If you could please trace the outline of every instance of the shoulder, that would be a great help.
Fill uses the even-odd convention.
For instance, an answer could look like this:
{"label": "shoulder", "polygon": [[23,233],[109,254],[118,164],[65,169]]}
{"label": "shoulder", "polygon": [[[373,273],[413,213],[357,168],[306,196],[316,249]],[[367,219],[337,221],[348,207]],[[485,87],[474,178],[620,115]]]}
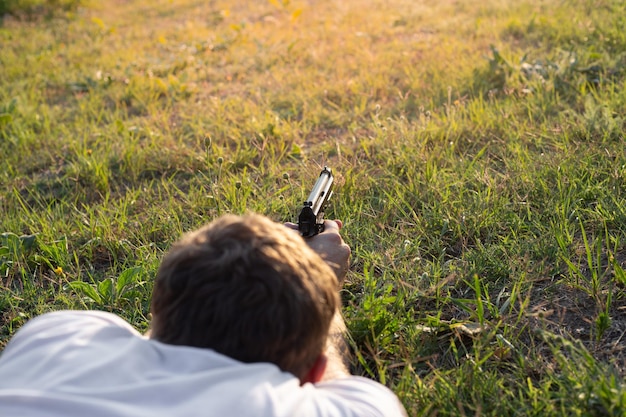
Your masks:
{"label": "shoulder", "polygon": [[64,328],[71,330],[77,327],[84,328],[84,326],[93,327],[102,327],[111,326],[125,328],[129,330],[133,328],[123,319],[111,313],[101,311],[85,310],[87,311],[69,310],[64,310],[44,314],[28,321],[15,335],[17,336],[21,333],[37,332],[44,329],[55,328],[56,332]]}
{"label": "shoulder", "polygon": [[15,351],[21,352],[25,349],[65,341],[74,337],[88,338],[105,329],[110,329],[116,332],[131,335],[140,335],[127,322],[114,314],[97,311],[71,311],[67,310],[49,313],[39,316],[29,321],[17,331],[2,353],[3,358]]}
{"label": "shoulder", "polygon": [[347,377],[325,381],[315,384],[315,388],[321,393],[331,405],[343,411],[341,415],[350,416],[362,416],[360,415],[387,417],[401,417],[406,416],[406,411],[395,394],[387,387],[375,381],[363,377],[355,376],[349,376]]}
{"label": "shoulder", "polygon": [[22,329],[29,329],[35,327],[42,327],[77,324],[106,325],[112,325],[130,328],[130,325],[124,320],[114,314],[102,311],[88,310],[63,310],[54,312],[47,313],[32,319],[25,324]]}
{"label": "shoulder", "polygon": [[61,311],[42,315],[28,322],[14,335],[0,355],[0,388],[51,389],[62,389],[63,386],[72,388],[83,387],[95,379],[89,374],[97,367],[101,376],[114,365],[113,357],[118,350],[126,349],[142,339],[141,335],[122,319],[110,313],[91,311]]}
{"label": "shoulder", "polygon": [[238,393],[240,401],[228,402],[228,409],[234,412],[230,415],[247,416],[275,416],[338,417],[406,417],[406,411],[394,393],[383,385],[372,380],[356,376],[348,376],[314,384],[308,383],[300,386],[299,380],[290,374],[280,372],[277,367],[274,371],[265,364],[246,365],[248,376],[237,381],[237,388],[233,391]]}

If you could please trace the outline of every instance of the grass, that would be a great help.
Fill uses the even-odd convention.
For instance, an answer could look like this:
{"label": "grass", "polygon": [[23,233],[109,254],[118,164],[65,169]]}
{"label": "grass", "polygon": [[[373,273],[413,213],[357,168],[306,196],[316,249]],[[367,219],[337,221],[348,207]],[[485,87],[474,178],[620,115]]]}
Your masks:
{"label": "grass", "polygon": [[106,7],[93,3],[13,2],[0,27],[0,150],[4,156],[0,171],[0,348],[25,321],[43,312],[65,308],[93,308],[116,312],[142,331],[148,327],[148,297],[160,257],[181,234],[224,213],[260,212],[280,221],[292,221],[323,165],[331,165],[339,177],[330,216],[345,220],[344,238],[353,248],[352,266],[342,298],[355,354],[353,370],[391,386],[412,415],[623,415],[626,409],[624,336],[626,332],[626,214],[624,132],[626,121],[626,7],[618,0],[485,1],[480,3],[392,0],[326,2],[160,1],[115,2]]}

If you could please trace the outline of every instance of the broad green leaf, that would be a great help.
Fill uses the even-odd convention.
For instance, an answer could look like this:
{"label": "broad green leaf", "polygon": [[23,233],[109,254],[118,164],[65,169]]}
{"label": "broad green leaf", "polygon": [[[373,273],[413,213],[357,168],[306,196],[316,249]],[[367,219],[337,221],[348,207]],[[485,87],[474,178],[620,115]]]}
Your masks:
{"label": "broad green leaf", "polygon": [[36,234],[32,234],[30,235],[23,235],[19,237],[20,240],[22,244],[23,249],[28,250],[32,248],[36,241],[37,236]]}
{"label": "broad green leaf", "polygon": [[116,281],[116,291],[119,296],[126,290],[131,288],[126,288],[137,282],[136,281],[143,269],[142,267],[134,267],[125,270],[120,274]]}
{"label": "broad green leaf", "polygon": [[102,297],[98,293],[93,286],[85,282],[81,281],[73,281],[69,283],[69,287],[75,291],[78,294],[82,296],[87,297],[93,301],[100,305],[103,303]]}
{"label": "broad green leaf", "polygon": [[98,292],[102,297],[104,300],[108,301],[112,301],[113,295],[113,281],[111,278],[107,278],[99,283],[98,286]]}

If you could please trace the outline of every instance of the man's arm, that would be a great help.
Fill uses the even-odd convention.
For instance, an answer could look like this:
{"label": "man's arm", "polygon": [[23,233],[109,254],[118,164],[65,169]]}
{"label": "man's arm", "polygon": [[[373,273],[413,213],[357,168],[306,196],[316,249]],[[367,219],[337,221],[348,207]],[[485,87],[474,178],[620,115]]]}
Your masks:
{"label": "man's arm", "polygon": [[[344,224],[339,220],[330,221],[326,219],[324,226],[324,231],[306,240],[310,247],[324,259],[334,270],[338,280],[338,290],[342,289],[349,266],[349,260],[351,252],[350,248],[343,240],[339,232]],[[327,380],[349,376],[348,365],[350,359],[349,351],[345,336],[347,329],[341,311],[337,310],[331,323],[325,352],[328,360],[323,380]],[[294,224],[287,224],[289,228],[294,228]]]}
{"label": "man's arm", "polygon": [[348,346],[345,337],[347,331],[343,317],[340,311],[337,311],[331,324],[326,347],[327,365],[322,381],[326,381],[334,379],[346,377],[350,375],[348,368],[350,360],[350,355]]}

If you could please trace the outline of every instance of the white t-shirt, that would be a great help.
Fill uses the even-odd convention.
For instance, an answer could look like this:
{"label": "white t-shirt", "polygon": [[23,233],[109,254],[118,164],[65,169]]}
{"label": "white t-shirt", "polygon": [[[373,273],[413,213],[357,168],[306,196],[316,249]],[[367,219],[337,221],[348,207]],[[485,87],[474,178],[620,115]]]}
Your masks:
{"label": "white t-shirt", "polygon": [[405,415],[405,411],[393,393],[382,385],[368,379],[354,376],[315,384],[300,385],[296,377],[269,363],[245,364],[208,349],[169,345],[142,336],[126,322],[113,314],[93,311],[63,311],[46,314],[30,321],[17,332],[0,356],[0,416],[5,417],[153,417],[214,416],[218,417],[273,416],[378,416],[393,417]]}

